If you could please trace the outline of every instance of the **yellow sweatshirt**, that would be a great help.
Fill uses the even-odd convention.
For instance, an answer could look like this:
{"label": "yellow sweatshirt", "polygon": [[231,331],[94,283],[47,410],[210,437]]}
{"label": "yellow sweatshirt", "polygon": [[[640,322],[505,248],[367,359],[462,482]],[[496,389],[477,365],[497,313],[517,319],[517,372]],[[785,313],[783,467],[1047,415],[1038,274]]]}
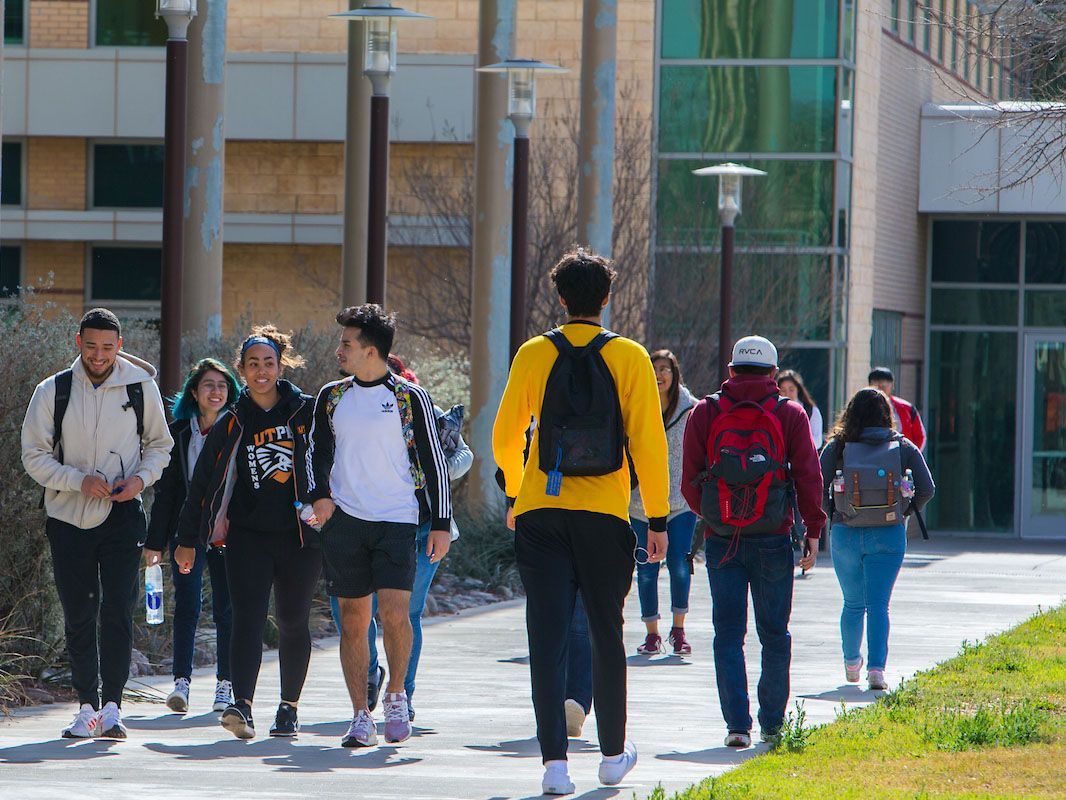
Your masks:
{"label": "yellow sweatshirt", "polygon": [[[564,476],[560,496],[549,496],[546,492],[548,475],[539,468],[539,436],[534,431],[527,462],[523,465],[523,454],[531,417],[539,421],[546,383],[558,354],[556,347],[545,336],[537,336],[524,344],[516,354],[494,425],[493,446],[495,460],[504,473],[507,497],[516,497],[515,514],[545,508],[587,511],[612,515],[627,521],[631,490],[628,463],[612,474],[590,477]],[[662,531],[669,511],[669,483],[667,443],[654,370],[647,351],[635,341],[620,337],[608,342],[600,352],[616,383],[624,425],[646,515],[652,522],[663,519]],[[604,329],[598,325],[570,322],[562,327],[564,334],[575,347],[583,347]]]}

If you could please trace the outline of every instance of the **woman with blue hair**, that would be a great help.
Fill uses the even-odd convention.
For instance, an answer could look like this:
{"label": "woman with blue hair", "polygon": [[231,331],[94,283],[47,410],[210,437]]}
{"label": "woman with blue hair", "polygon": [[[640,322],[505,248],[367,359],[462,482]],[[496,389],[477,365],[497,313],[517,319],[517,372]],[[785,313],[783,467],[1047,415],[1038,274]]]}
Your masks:
{"label": "woman with blue hair", "polygon": [[[194,467],[210,430],[222,411],[234,403],[240,390],[236,378],[224,364],[212,357],[197,362],[188,372],[181,390],[172,400],[170,432],[175,442],[169,462],[155,488],[155,498],[144,552],[146,565],[159,564],[166,548],[173,560],[178,519]],[[172,562],[174,589],[173,656],[174,688],[166,701],[168,708],[181,714],[188,710],[195,635],[202,607],[203,569],[207,565],[212,589],[212,609],[216,632],[217,671],[213,711],[223,711],[232,701],[229,662],[231,608],[223,552],[219,547],[198,550],[191,572],[183,575]]]}

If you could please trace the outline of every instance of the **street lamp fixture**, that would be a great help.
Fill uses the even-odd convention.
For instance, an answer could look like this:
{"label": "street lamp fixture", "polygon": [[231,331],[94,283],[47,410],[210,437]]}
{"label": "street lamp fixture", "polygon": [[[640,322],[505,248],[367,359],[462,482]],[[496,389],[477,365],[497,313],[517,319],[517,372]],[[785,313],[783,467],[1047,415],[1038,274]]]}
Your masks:
{"label": "street lamp fixture", "polygon": [[165,89],[164,170],[162,255],[160,370],[161,387],[166,396],[178,391],[181,374],[181,344],[183,264],[183,205],[186,146],[188,28],[197,11],[197,0],[156,0],[156,16],[163,18],[167,26]]}
{"label": "street lamp fixture", "polygon": [[514,140],[512,218],[510,331],[510,353],[512,358],[526,338],[526,277],[528,253],[529,130],[536,110],[536,74],[540,72],[567,73],[566,68],[530,59],[511,59],[482,67],[476,71],[484,73],[506,73],[508,80],[508,115],[514,127],[515,135]]}
{"label": "street lamp fixture", "polygon": [[702,168],[691,171],[698,176],[717,176],[719,180],[718,207],[722,230],[720,282],[719,356],[718,361],[720,380],[728,379],[728,364],[732,343],[732,276],[734,255],[735,221],[741,212],[742,202],[742,181],[745,176],[765,176],[767,172],[730,162]]}
{"label": "street lamp fixture", "polygon": [[396,23],[401,20],[432,18],[427,15],[393,6],[389,3],[371,3],[359,8],[337,13],[329,16],[363,23],[365,42],[364,75],[370,80],[373,92],[370,105],[370,143],[367,254],[367,302],[385,304],[387,236],[388,147],[389,80],[396,69],[397,40]]}

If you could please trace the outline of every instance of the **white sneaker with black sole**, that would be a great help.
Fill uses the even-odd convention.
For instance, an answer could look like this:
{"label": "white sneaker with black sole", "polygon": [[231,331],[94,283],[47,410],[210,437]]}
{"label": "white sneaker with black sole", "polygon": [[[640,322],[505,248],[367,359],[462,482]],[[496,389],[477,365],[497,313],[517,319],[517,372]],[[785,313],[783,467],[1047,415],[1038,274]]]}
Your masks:
{"label": "white sneaker with black sole", "polygon": [[127,736],[127,729],[123,722],[120,710],[115,702],[107,702],[99,713],[99,738],[125,740]]}
{"label": "white sneaker with black sole", "polygon": [[216,712],[224,712],[233,702],[232,683],[228,680],[217,680],[212,710]]}
{"label": "white sneaker with black sole", "polygon": [[173,691],[166,698],[166,706],[172,711],[179,713],[184,713],[188,711],[190,688],[190,679],[183,677],[175,678]]}
{"label": "white sneaker with black sole", "polygon": [[81,705],[80,709],[71,724],[62,730],[61,734],[62,738],[80,739],[95,738],[99,732],[99,714],[90,704],[86,703]]}

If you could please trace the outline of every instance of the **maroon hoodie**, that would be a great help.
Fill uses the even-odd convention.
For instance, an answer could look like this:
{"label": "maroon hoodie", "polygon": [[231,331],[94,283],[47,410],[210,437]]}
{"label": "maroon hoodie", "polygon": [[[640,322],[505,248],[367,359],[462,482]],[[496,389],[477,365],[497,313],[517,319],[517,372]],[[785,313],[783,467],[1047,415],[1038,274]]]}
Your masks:
{"label": "maroon hoodie", "polygon": [[[793,400],[779,406],[776,412],[781,423],[786,451],[786,460],[791,464],[791,476],[796,486],[800,512],[807,529],[807,538],[819,538],[826,522],[826,516],[822,508],[822,479],[818,456],[811,437],[809,420],[802,406]],[[705,398],[694,407],[685,429],[681,489],[690,507],[696,514],[700,514],[701,488],[697,482],[699,474],[707,469],[708,462],[706,446],[711,424],[720,411]],[[744,400],[760,402],[771,396],[779,396],[778,384],[770,377],[751,375],[738,375],[727,380],[722,387],[722,393],[728,398],[738,402]],[[792,509],[778,533],[789,534],[793,525]]]}

